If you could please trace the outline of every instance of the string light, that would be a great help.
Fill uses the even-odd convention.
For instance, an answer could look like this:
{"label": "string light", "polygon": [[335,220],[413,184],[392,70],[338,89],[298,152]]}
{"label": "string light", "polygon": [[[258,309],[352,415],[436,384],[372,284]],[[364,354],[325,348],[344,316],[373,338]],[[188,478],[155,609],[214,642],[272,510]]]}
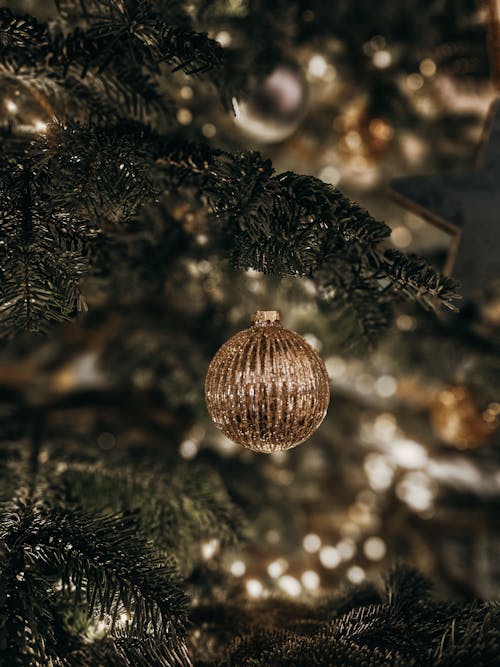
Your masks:
{"label": "string light", "polygon": [[385,543],[381,538],[376,536],[369,537],[364,543],[363,550],[365,555],[369,560],[376,561],[382,560],[385,556],[387,551]]}
{"label": "string light", "polygon": [[190,439],[186,439],[180,444],[179,448],[179,452],[182,458],[189,460],[195,458],[198,452],[198,446],[194,441]]}
{"label": "string light", "polygon": [[15,113],[17,112],[18,108],[17,104],[13,101],[9,99],[7,101],[6,99],[5,105],[7,109],[10,113]]}
{"label": "string light", "polygon": [[401,226],[397,226],[392,230],[391,235],[391,240],[394,246],[401,248],[406,248],[411,244],[412,240],[412,235],[410,231],[407,227]]}
{"label": "string light", "polygon": [[271,529],[267,531],[266,536],[267,542],[271,544],[278,544],[281,540],[281,533],[276,529]]}
{"label": "string light", "polygon": [[219,542],[216,538],[212,538],[202,543],[201,550],[202,556],[204,560],[210,560],[217,552],[219,548]]}
{"label": "string light", "polygon": [[278,578],[284,573],[288,566],[287,561],[283,559],[279,559],[272,562],[268,565],[267,570],[268,574],[273,578]]}
{"label": "string light", "polygon": [[230,571],[232,575],[236,577],[240,577],[244,575],[246,571],[246,567],[245,563],[241,560],[234,560],[230,567]]}
{"label": "string light", "polygon": [[370,121],[369,126],[369,130],[371,134],[376,140],[383,141],[389,141],[394,135],[394,130],[392,126],[384,120],[380,118],[375,118]]}
{"label": "string light", "polygon": [[253,598],[258,598],[262,596],[264,589],[262,583],[257,579],[252,578],[247,580],[246,585],[246,589],[249,596]]}
{"label": "string light", "polygon": [[413,317],[405,314],[401,314],[396,319],[396,325],[399,330],[404,332],[411,331],[415,330],[417,325],[416,319]]}
{"label": "string light", "polygon": [[416,73],[411,73],[413,74],[408,75],[406,79],[406,85],[409,90],[413,92],[417,91],[422,87],[424,83],[424,79],[420,74]]}
{"label": "string light", "polygon": [[347,365],[345,361],[341,357],[335,356],[331,356],[325,360],[325,364],[328,374],[331,379],[340,379],[346,375],[347,369]]}
{"label": "string light", "polygon": [[180,108],[177,113],[177,118],[178,122],[182,125],[189,125],[192,121],[193,117],[192,113],[189,109],[185,108]]}
{"label": "string light", "polygon": [[321,169],[319,173],[319,178],[325,182],[333,185],[337,185],[340,181],[341,177],[341,173],[335,166],[331,165],[327,165]]}
{"label": "string light", "polygon": [[308,73],[314,78],[322,78],[325,74],[327,70],[328,64],[326,60],[323,56],[319,54],[314,54],[310,59],[308,65]]}
{"label": "string light", "polygon": [[359,149],[362,145],[362,141],[361,136],[358,131],[354,130],[349,130],[346,134],[344,138],[345,143],[350,150],[355,151]]}
{"label": "string light", "polygon": [[373,426],[373,431],[375,436],[380,439],[385,440],[394,437],[397,429],[397,424],[394,415],[387,413],[380,413],[375,420]]}
{"label": "string light", "polygon": [[382,49],[377,51],[373,55],[373,62],[374,66],[380,69],[384,69],[389,67],[392,62],[392,55],[388,50]]}
{"label": "string light", "polygon": [[366,575],[364,571],[361,567],[357,566],[351,566],[347,571],[347,578],[354,584],[360,584],[364,580]]}
{"label": "string light", "polygon": [[211,123],[207,123],[202,126],[202,131],[203,135],[207,138],[212,138],[216,135],[217,131],[216,126]]}
{"label": "string light", "polygon": [[431,77],[435,75],[437,70],[436,64],[431,58],[426,58],[421,61],[419,69],[422,75],[427,77]]}
{"label": "string light", "polygon": [[434,493],[429,478],[422,472],[408,473],[401,482],[396,486],[396,495],[412,508],[417,511],[422,512],[429,510],[432,506],[434,497]]}
{"label": "string light", "polygon": [[318,552],[321,547],[321,539],[318,535],[310,533],[306,535],[303,540],[303,546],[305,551],[309,553],[314,553]]}
{"label": "string light", "polygon": [[338,551],[342,560],[345,561],[350,560],[355,555],[356,551],[356,546],[355,542],[351,539],[343,539],[337,543],[336,548]]}
{"label": "string light", "polygon": [[223,31],[218,32],[215,38],[218,43],[223,47],[227,47],[231,44],[232,40],[231,34],[227,31],[223,30]]}
{"label": "string light", "polygon": [[319,556],[320,561],[323,566],[328,569],[333,569],[337,567],[341,562],[341,557],[339,551],[335,547],[327,545],[321,548]]}
{"label": "string light", "polygon": [[189,86],[183,86],[180,90],[180,97],[185,100],[192,99],[194,93],[192,88]]}
{"label": "string light", "polygon": [[301,578],[302,585],[309,591],[313,591],[318,589],[320,584],[320,577],[315,571],[311,570],[307,570],[302,573]]}
{"label": "string light", "polygon": [[300,595],[302,589],[299,581],[294,577],[289,575],[285,575],[280,577],[278,581],[278,586],[286,593],[290,596],[293,597]]}
{"label": "string light", "polygon": [[392,396],[396,393],[397,387],[397,383],[394,377],[390,375],[383,375],[375,381],[375,390],[378,395],[383,398],[388,398]]}
{"label": "string light", "polygon": [[371,453],[365,458],[364,465],[364,469],[371,487],[375,491],[383,491],[389,488],[392,483],[394,475],[394,469],[383,454]]}
{"label": "string light", "polygon": [[370,374],[366,373],[362,373],[356,377],[355,381],[355,385],[356,389],[359,393],[367,395],[372,393],[373,389],[374,379]]}
{"label": "string light", "polygon": [[415,469],[422,468],[428,462],[428,456],[426,448],[420,444],[410,439],[404,438],[398,438],[389,443],[390,451],[390,460],[400,467],[408,469]]}
{"label": "string light", "polygon": [[36,120],[35,122],[34,120],[33,127],[34,131],[42,133],[46,131],[47,129],[47,123],[44,122],[40,120]]}

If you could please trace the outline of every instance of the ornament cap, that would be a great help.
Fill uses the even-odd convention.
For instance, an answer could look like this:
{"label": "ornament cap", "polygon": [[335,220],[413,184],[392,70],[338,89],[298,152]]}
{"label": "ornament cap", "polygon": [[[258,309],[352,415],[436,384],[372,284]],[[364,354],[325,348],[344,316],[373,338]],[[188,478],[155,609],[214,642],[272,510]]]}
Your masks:
{"label": "ornament cap", "polygon": [[270,310],[268,311],[257,311],[253,314],[251,318],[252,324],[257,325],[262,325],[276,322],[280,322],[280,315],[279,311]]}

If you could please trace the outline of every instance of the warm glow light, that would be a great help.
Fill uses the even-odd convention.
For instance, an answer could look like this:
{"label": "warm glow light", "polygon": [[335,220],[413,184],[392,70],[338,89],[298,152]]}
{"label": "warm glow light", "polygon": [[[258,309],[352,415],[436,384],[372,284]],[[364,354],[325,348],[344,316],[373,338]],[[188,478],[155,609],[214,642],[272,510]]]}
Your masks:
{"label": "warm glow light", "polygon": [[328,64],[325,58],[321,54],[316,54],[310,58],[308,66],[308,71],[311,76],[315,78],[320,78],[324,77],[325,73],[327,72]]}
{"label": "warm glow light", "polygon": [[263,592],[263,588],[262,584],[259,580],[255,579],[248,579],[246,583],[246,589],[249,596],[253,598],[257,598],[261,596]]}
{"label": "warm glow light", "polygon": [[337,543],[336,547],[343,561],[349,560],[355,555],[356,551],[356,545],[354,541],[350,539],[343,539]]}
{"label": "warm glow light", "polygon": [[207,138],[212,138],[216,135],[217,131],[216,126],[211,123],[207,123],[202,126],[202,131],[203,135]]}
{"label": "warm glow light", "polygon": [[416,320],[415,318],[405,314],[403,314],[398,316],[396,320],[396,324],[397,328],[401,331],[411,331],[415,330],[416,326]]}
{"label": "warm glow light", "polygon": [[5,101],[5,104],[7,109],[10,113],[14,113],[17,112],[18,108],[16,103],[13,101],[9,99]]}
{"label": "warm glow light", "polygon": [[241,560],[236,560],[231,564],[230,569],[231,574],[236,577],[240,577],[244,575],[246,571],[246,567],[245,563]]}
{"label": "warm glow light", "polygon": [[361,567],[357,566],[353,566],[348,569],[347,573],[347,577],[352,583],[357,584],[361,583],[365,578],[365,572]]}
{"label": "warm glow light", "polygon": [[317,351],[321,351],[322,343],[314,334],[310,333],[305,333],[303,336],[306,341]]}
{"label": "warm glow light", "polygon": [[335,166],[331,165],[327,165],[321,169],[319,173],[319,178],[324,181],[333,185],[337,185],[341,179],[341,175],[339,170]]}
{"label": "warm glow light", "polygon": [[384,440],[388,439],[394,436],[396,432],[397,426],[396,419],[392,414],[388,413],[382,413],[378,415],[374,422],[374,432],[377,438]]}
{"label": "warm glow light", "polygon": [[381,538],[376,536],[372,536],[367,539],[364,543],[363,548],[364,553],[367,559],[374,561],[378,561],[384,558],[386,554],[387,549],[385,543]]}
{"label": "warm glow light", "polygon": [[328,374],[331,379],[339,379],[343,377],[346,373],[347,369],[347,365],[345,361],[340,357],[336,356],[331,356],[325,360],[325,364]]}
{"label": "warm glow light", "polygon": [[189,86],[183,86],[180,90],[180,94],[181,98],[185,100],[190,99],[193,97],[193,89]]}
{"label": "warm glow light", "polygon": [[177,113],[177,118],[178,122],[182,125],[189,125],[192,121],[193,117],[192,113],[189,109],[185,108],[180,108]]}
{"label": "warm glow light", "polygon": [[388,489],[392,482],[394,474],[393,466],[387,461],[386,457],[380,454],[372,453],[367,455],[364,462],[364,468],[367,475],[370,486],[375,491],[382,491]]}
{"label": "warm glow light", "polygon": [[315,571],[311,570],[306,570],[308,571],[304,571],[301,577],[302,585],[308,590],[312,591],[318,589],[320,584],[320,577]]}
{"label": "warm glow light", "polygon": [[376,67],[380,69],[384,69],[390,66],[392,62],[392,56],[390,52],[386,50],[382,49],[377,51],[373,55],[373,63]]}
{"label": "warm glow light", "polygon": [[408,75],[406,79],[406,85],[410,91],[414,92],[418,90],[422,87],[424,83],[424,79],[421,75],[416,73],[411,73],[413,74]]}
{"label": "warm glow light", "polygon": [[423,512],[430,509],[433,504],[434,495],[429,478],[422,472],[414,472],[406,475],[404,479],[396,486],[396,494],[414,510]]}
{"label": "warm glow light", "polygon": [[318,552],[321,546],[321,540],[319,536],[315,534],[309,534],[304,537],[303,542],[303,546],[305,551],[309,553],[313,553]]}
{"label": "warm glow light", "polygon": [[202,557],[206,560],[210,560],[214,556],[218,550],[219,546],[219,541],[215,538],[206,541],[202,543],[201,548]]}
{"label": "warm glow light", "polygon": [[398,438],[391,443],[390,458],[393,462],[403,468],[412,469],[421,468],[427,463],[428,455],[425,447],[418,443],[412,440],[403,438]]}
{"label": "warm glow light", "polygon": [[391,235],[391,240],[394,246],[400,248],[404,248],[408,247],[411,243],[413,238],[411,233],[409,229],[403,226],[397,226],[392,230]]}
{"label": "warm glow light", "polygon": [[47,123],[44,122],[40,120],[36,120],[33,124],[33,127],[36,132],[45,132],[47,129]]}
{"label": "warm glow light", "polygon": [[198,447],[196,443],[191,439],[187,439],[182,442],[179,447],[179,451],[182,458],[187,459],[187,460],[192,459],[197,455],[198,451]]}
{"label": "warm glow light", "polygon": [[320,561],[323,566],[328,569],[333,569],[337,567],[340,563],[342,559],[339,552],[335,547],[331,546],[325,546],[321,548],[319,556]]}
{"label": "warm glow light", "polygon": [[285,559],[279,559],[270,563],[267,568],[268,574],[273,578],[278,578],[284,573],[287,568],[288,564]]}
{"label": "warm glow light", "polygon": [[375,380],[375,390],[378,395],[383,398],[387,398],[393,396],[397,389],[397,383],[394,377],[388,375],[384,375]]}
{"label": "warm glow light", "polygon": [[232,41],[232,37],[228,31],[223,30],[218,33],[217,34],[215,38],[219,43],[221,46],[226,47],[230,45]]}
{"label": "warm glow light", "polygon": [[301,592],[301,587],[300,583],[296,578],[289,575],[284,575],[278,580],[278,584],[281,589],[290,596],[294,597],[298,596]]}
{"label": "warm glow light", "polygon": [[419,69],[422,75],[427,77],[431,77],[435,75],[436,71],[436,64],[431,58],[426,58],[421,61]]}
{"label": "warm glow light", "polygon": [[362,143],[361,135],[356,130],[350,130],[345,136],[344,140],[349,149],[355,151],[361,147]]}

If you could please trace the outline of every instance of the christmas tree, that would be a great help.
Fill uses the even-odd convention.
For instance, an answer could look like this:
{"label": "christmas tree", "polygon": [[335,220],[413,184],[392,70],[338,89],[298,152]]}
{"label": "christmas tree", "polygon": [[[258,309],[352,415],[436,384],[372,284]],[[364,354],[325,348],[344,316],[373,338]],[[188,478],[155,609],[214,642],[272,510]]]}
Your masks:
{"label": "christmas tree", "polygon": [[[498,306],[493,229],[468,267],[490,277],[477,293],[461,272],[461,285],[443,268],[448,242],[441,230],[423,221],[424,206],[401,208],[385,192],[392,178],[471,170],[493,94],[486,35],[489,26],[491,63],[495,71],[495,13],[487,14],[479,1],[346,2],[231,0],[60,0],[56,3],[19,1],[0,8],[0,211],[0,355],[1,465],[0,665],[494,665],[500,645],[497,507],[500,503]],[[244,348],[249,374],[264,355],[273,370],[282,354],[298,393],[280,394],[272,374],[247,390],[243,413],[233,408],[215,422],[234,424],[226,433],[252,433],[248,446],[273,434],[269,456],[236,445],[210,423],[203,394],[205,375],[214,353],[259,310],[256,326],[276,327],[276,308],[287,326],[306,338],[281,332],[272,348],[269,330],[261,330],[261,343]],[[217,400],[239,399],[238,373],[224,360],[217,375]],[[333,400],[326,420],[304,445],[286,452],[321,422],[329,388],[315,395],[325,367]],[[483,201],[471,200],[478,217],[488,222],[496,187],[485,182]],[[469,235],[458,202],[450,212]],[[298,436],[277,448],[278,430]],[[494,131],[482,143],[494,149]]]}

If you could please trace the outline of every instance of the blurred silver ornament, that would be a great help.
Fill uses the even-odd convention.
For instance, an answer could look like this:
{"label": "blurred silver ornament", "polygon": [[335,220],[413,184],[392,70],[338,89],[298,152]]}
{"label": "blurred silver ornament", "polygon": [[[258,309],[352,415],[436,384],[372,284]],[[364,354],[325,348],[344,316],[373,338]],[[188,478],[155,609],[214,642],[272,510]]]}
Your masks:
{"label": "blurred silver ornament", "polygon": [[277,143],[283,141],[295,132],[304,118],[307,110],[308,102],[308,91],[307,82],[301,69],[293,63],[283,63],[278,65],[263,79],[255,81],[247,99],[238,102],[234,99],[235,117],[235,122],[245,133],[261,143]]}

